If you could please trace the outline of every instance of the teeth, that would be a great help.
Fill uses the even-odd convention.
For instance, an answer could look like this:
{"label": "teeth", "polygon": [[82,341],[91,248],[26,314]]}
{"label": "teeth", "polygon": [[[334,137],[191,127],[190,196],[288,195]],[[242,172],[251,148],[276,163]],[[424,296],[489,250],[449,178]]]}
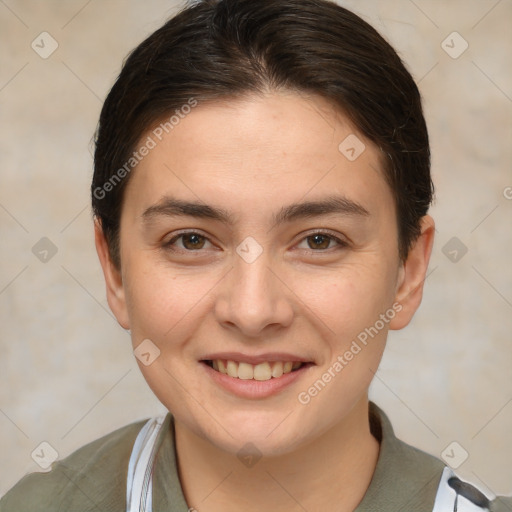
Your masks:
{"label": "teeth", "polygon": [[231,377],[238,377],[238,364],[233,361],[229,360],[228,362],[227,360],[227,374]]}
{"label": "teeth", "polygon": [[277,378],[283,375],[283,363],[281,362],[276,362],[273,367],[272,370],[272,377]]}
{"label": "teeth", "polygon": [[240,379],[247,380],[252,379],[254,378],[253,367],[253,366],[247,363],[240,362],[238,365],[238,378]]}
{"label": "teeth", "polygon": [[253,376],[255,380],[263,381],[268,380],[270,380],[272,377],[270,364],[268,362],[264,362],[254,366],[253,372]]}
{"label": "teeth", "polygon": [[237,378],[244,380],[253,380],[264,381],[279,377],[301,367],[303,363],[288,361],[283,363],[282,361],[272,362],[265,362],[255,365],[243,362],[239,363],[231,360],[219,360],[212,361],[213,368],[221,373],[229,375],[230,377]]}

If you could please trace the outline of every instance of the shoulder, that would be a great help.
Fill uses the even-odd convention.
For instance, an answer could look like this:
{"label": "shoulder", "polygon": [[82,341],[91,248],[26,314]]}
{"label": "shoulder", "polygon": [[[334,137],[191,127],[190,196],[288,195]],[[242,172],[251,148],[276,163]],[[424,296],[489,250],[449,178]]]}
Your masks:
{"label": "shoulder", "polygon": [[439,477],[445,470],[450,472],[461,485],[453,487],[456,494],[469,500],[471,508],[462,508],[459,503],[459,510],[479,510],[493,512],[512,512],[512,497],[502,496],[489,497],[475,482],[462,479],[439,459],[419,449],[405,443],[398,439],[395,446],[395,453],[404,472],[407,476],[408,485],[420,484],[415,490],[422,499],[431,502],[433,495],[438,495],[443,481]]}
{"label": "shoulder", "polygon": [[0,512],[43,511],[47,512],[72,510],[76,511],[101,510],[106,512],[120,509],[126,502],[126,480],[130,456],[135,439],[147,420],[142,420],[122,427],[80,448],[67,457],[54,463],[50,471],[43,473],[32,473],[25,476],[0,500]]}
{"label": "shoulder", "polygon": [[[453,510],[453,503],[458,493],[474,504],[481,502],[489,507],[480,509],[492,512],[512,512],[512,497],[497,497],[491,502],[475,483],[464,482],[438,458],[406,443],[395,436],[392,425],[384,412],[374,403],[370,401],[370,424],[371,432],[380,441],[380,454],[371,484],[361,505],[357,510],[400,510],[433,511],[435,501],[438,505],[445,499],[452,507],[445,506],[434,510]],[[448,485],[452,475],[458,483],[454,487]],[[473,510],[477,510],[473,504]]]}
{"label": "shoulder", "polygon": [[495,497],[493,501],[488,497],[484,491],[477,486],[458,477],[451,468],[445,467],[437,493],[434,508],[434,512],[438,512],[448,510],[459,510],[462,512],[474,512],[478,511],[503,512],[512,510],[512,508],[509,508],[512,503],[512,499],[504,497]]}

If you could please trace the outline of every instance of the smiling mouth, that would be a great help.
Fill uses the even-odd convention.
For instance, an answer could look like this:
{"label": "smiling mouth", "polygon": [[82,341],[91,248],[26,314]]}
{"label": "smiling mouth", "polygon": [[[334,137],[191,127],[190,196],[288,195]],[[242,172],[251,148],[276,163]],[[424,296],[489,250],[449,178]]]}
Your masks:
{"label": "smiling mouth", "polygon": [[200,361],[216,371],[234,378],[245,380],[251,380],[265,381],[274,378],[278,378],[285,374],[293,372],[307,366],[311,366],[311,363],[288,361],[284,362],[280,361],[264,362],[254,365],[248,363],[217,359],[215,360],[205,360]]}

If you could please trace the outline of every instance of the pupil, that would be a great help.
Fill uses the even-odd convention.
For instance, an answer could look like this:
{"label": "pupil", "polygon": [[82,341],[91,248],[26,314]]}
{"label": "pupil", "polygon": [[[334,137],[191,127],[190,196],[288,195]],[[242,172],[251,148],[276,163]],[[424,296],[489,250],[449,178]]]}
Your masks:
{"label": "pupil", "polygon": [[313,243],[315,244],[316,248],[318,248],[318,246],[324,246],[320,248],[326,248],[329,244],[329,237],[328,237],[324,235],[319,234],[309,237],[313,239]]}
{"label": "pupil", "polygon": [[193,248],[198,248],[196,247],[201,246],[201,236],[196,234],[189,234],[191,235],[186,235],[184,238],[184,245],[187,247],[189,245]]}

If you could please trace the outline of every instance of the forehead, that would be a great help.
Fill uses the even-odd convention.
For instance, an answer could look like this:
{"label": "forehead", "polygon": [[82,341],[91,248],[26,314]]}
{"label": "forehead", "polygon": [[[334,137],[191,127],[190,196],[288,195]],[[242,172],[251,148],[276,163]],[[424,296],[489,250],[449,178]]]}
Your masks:
{"label": "forehead", "polygon": [[392,196],[381,172],[381,153],[356,130],[346,117],[325,100],[316,96],[307,96],[291,92],[280,92],[264,95],[204,103],[183,111],[169,122],[171,116],[151,128],[141,139],[140,143],[152,146],[133,172],[126,191],[125,202],[130,204],[134,213],[139,216],[149,207],[167,195],[222,206],[228,204],[233,208],[224,208],[241,214],[250,211],[253,218],[259,212],[275,211],[279,205],[305,200],[316,200],[328,194],[357,199],[367,205],[369,210],[375,207],[393,208]]}

